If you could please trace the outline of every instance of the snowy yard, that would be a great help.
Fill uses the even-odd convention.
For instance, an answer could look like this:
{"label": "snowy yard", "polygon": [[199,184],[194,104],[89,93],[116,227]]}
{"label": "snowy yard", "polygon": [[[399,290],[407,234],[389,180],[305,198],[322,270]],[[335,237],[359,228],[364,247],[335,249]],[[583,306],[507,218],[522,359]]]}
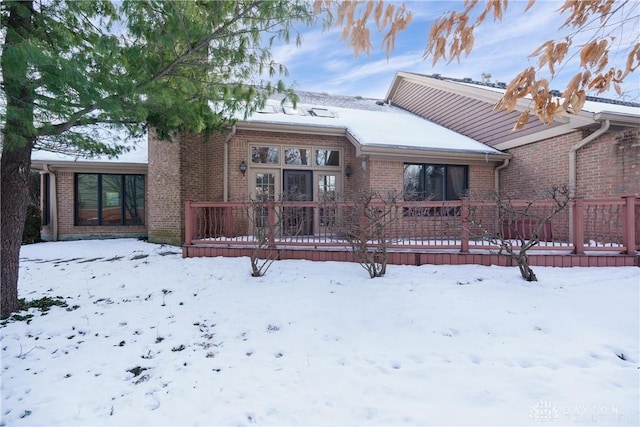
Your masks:
{"label": "snowy yard", "polygon": [[640,425],[639,303],[640,268],[535,268],[539,283],[523,282],[517,268],[470,266],[389,266],[386,277],[372,280],[358,264],[330,262],[277,261],[263,278],[251,278],[249,258],[180,258],[179,249],[132,240],[97,241],[44,243],[22,247],[19,290],[22,298],[63,297],[69,307],[52,307],[45,315],[33,308],[31,321],[7,321],[0,329],[2,352],[0,425],[66,426],[71,425],[482,425]]}

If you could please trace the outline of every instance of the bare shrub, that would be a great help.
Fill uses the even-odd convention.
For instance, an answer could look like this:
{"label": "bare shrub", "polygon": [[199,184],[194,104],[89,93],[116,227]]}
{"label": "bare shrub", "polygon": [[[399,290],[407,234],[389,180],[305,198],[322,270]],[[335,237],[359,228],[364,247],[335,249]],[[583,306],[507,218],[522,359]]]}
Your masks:
{"label": "bare shrub", "polygon": [[343,223],[341,233],[347,242],[354,258],[369,274],[370,278],[382,277],[386,272],[388,250],[389,229],[400,209],[397,204],[398,196],[392,192],[383,197],[376,192],[365,192],[358,197],[350,210],[345,209],[346,219]]}
{"label": "bare shrub", "polygon": [[299,203],[280,200],[264,199],[256,199],[247,205],[246,216],[254,239],[254,243],[250,258],[252,274],[253,277],[260,277],[264,275],[275,260],[279,258],[279,251],[276,247],[276,240],[294,240],[310,227],[311,219],[310,208],[298,205]]}
{"label": "bare shrub", "polygon": [[528,251],[533,247],[539,244],[541,238],[550,238],[550,223],[551,219],[566,208],[570,199],[568,186],[559,186],[545,192],[544,198],[552,201],[551,206],[541,210],[541,198],[535,197],[523,203],[517,203],[510,195],[493,194],[492,201],[495,205],[495,216],[488,215],[476,206],[470,208],[468,222],[473,233],[480,233],[482,239],[499,247],[498,255],[505,255],[517,263],[522,277],[527,281],[537,281],[537,277],[529,265]]}

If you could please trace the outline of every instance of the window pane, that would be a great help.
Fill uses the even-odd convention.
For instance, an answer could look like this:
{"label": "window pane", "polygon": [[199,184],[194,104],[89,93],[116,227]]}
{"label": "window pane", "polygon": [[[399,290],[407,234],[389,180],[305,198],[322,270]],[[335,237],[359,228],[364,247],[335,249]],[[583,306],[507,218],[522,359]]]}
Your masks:
{"label": "window pane", "polygon": [[99,225],[98,210],[98,179],[99,175],[95,174],[77,174],[77,225]]}
{"label": "window pane", "polygon": [[426,199],[429,200],[439,201],[444,200],[444,177],[445,167],[442,165],[426,165],[425,172],[425,179]]}
{"label": "window pane", "polygon": [[275,175],[272,173],[256,173],[256,181],[255,188],[256,200],[260,201],[273,200],[275,199]]}
{"label": "window pane", "polygon": [[403,190],[404,194],[404,200],[409,201],[418,201],[424,199],[424,192],[422,176],[423,165],[411,164],[405,164],[404,167]]}
{"label": "window pane", "polygon": [[122,175],[102,175],[102,192],[101,196],[102,200],[102,220],[101,225],[122,225]]}
{"label": "window pane", "polygon": [[125,224],[130,225],[140,225],[144,224],[145,192],[144,175],[125,175]]}
{"label": "window pane", "polygon": [[339,151],[326,149],[315,150],[315,159],[316,165],[321,166],[340,166],[339,157]]}
{"label": "window pane", "polygon": [[336,175],[318,175],[318,193],[320,201],[331,201],[336,199]]}
{"label": "window pane", "polygon": [[320,226],[332,226],[336,224],[337,208],[332,204],[336,199],[336,175],[322,175],[318,175],[318,191],[319,201],[325,203],[319,210],[319,216]]}
{"label": "window pane", "polygon": [[460,200],[465,194],[467,190],[466,175],[466,166],[447,166],[447,200]]}
{"label": "window pane", "polygon": [[[256,201],[261,202],[275,199],[275,174],[271,173],[255,173],[255,189]],[[256,206],[254,214],[254,225],[257,227],[264,227],[268,226],[268,206]]]}
{"label": "window pane", "polygon": [[251,159],[252,163],[265,164],[279,164],[279,147],[265,147],[252,146],[251,149]]}
{"label": "window pane", "polygon": [[285,152],[285,164],[304,165],[310,165],[310,150],[303,148],[286,148],[284,152]]}

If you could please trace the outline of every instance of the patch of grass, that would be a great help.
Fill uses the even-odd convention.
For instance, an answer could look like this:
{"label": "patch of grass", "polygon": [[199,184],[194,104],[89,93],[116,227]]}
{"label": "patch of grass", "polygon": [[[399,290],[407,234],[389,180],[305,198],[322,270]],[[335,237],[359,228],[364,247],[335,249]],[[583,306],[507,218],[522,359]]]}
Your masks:
{"label": "patch of grass", "polygon": [[[63,297],[59,296],[55,297],[45,297],[28,301],[23,298],[19,299],[18,302],[20,311],[26,311],[32,308],[36,308],[45,316],[52,306],[69,307]],[[25,321],[29,324],[34,316],[35,315],[29,313],[25,314],[15,313],[6,320],[0,323],[3,327],[9,320],[18,321]]]}
{"label": "patch of grass", "polygon": [[132,373],[134,376],[135,377],[139,376],[142,372],[148,369],[140,366],[135,366],[137,367],[132,368],[126,371]]}
{"label": "patch of grass", "polygon": [[23,315],[19,314],[14,314],[7,319],[6,319],[1,322],[0,321],[0,325],[5,326],[10,320],[17,321],[26,321],[28,325],[29,324],[34,316],[33,314],[27,314]]}
{"label": "patch of grass", "polygon": [[28,310],[31,308],[36,308],[43,312],[47,312],[52,306],[67,307],[68,305],[62,296],[57,296],[55,297],[45,297],[28,301],[25,298],[19,299],[19,306],[21,310]]}

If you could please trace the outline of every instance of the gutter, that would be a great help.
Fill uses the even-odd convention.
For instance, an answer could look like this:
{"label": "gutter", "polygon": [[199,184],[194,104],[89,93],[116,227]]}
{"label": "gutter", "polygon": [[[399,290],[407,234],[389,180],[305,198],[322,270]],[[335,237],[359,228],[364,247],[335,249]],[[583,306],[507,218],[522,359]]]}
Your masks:
{"label": "gutter", "polygon": [[[569,155],[569,185],[570,197],[573,199],[576,195],[577,173],[577,151],[585,146],[603,134],[607,132],[610,126],[610,121],[608,118],[603,120],[600,128],[580,141],[570,148]],[[595,119],[599,115],[594,115]]]}
{"label": "gutter", "polygon": [[504,159],[503,164],[499,166],[497,166],[494,170],[494,190],[496,195],[499,195],[500,190],[499,181],[499,172],[504,169],[508,166],[510,162],[510,158],[506,158],[508,159]]}
{"label": "gutter", "polygon": [[234,125],[228,135],[226,136],[224,146],[224,153],[223,158],[224,156],[223,167],[223,201],[226,202],[228,201],[228,188],[229,156],[229,145],[231,140],[236,134],[237,127]]}
{"label": "gutter", "polygon": [[49,202],[51,230],[51,241],[58,241],[58,223],[57,194],[57,190],[56,175],[54,170],[50,168],[47,163],[43,163],[43,167],[44,173],[48,173],[50,177],[49,186]]}

